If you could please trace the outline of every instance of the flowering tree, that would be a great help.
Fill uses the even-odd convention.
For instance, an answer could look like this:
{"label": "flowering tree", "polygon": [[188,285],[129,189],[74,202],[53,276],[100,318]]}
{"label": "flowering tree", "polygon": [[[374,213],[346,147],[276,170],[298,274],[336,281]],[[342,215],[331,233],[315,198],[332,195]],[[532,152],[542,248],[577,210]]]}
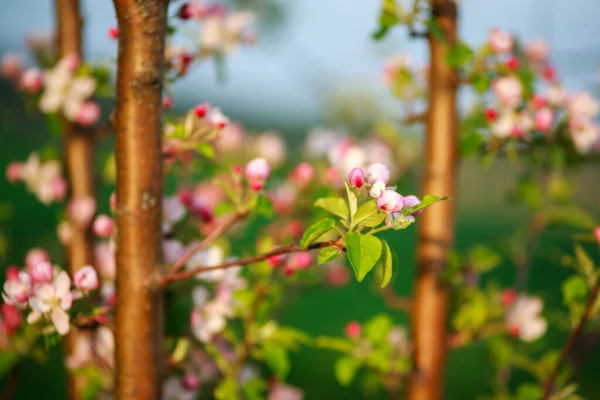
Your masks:
{"label": "flowering tree", "polygon": [[[306,161],[286,166],[286,143],[272,131],[253,136],[211,104],[201,102],[183,115],[173,115],[170,85],[195,66],[213,59],[219,66],[232,51],[257,39],[250,25],[253,14],[221,5],[190,2],[169,6],[167,1],[114,0],[118,24],[108,35],[119,42],[114,86],[108,68],[87,63],[81,57],[81,26],[77,0],[57,0],[58,52],[37,41],[32,47],[40,67],[22,70],[20,58],[8,53],[2,60],[2,74],[35,103],[64,142],[63,160],[68,177],[64,179],[56,152],[33,153],[26,162],[13,161],[6,170],[9,181],[22,184],[45,204],[67,200],[57,235],[69,250],[65,269],[53,264],[45,249],[32,249],[25,257],[24,268],[8,266],[3,292],[2,329],[8,367],[43,350],[68,335],[67,367],[71,376],[70,397],[95,398],[115,393],[117,398],[193,399],[203,395],[220,399],[300,399],[303,391],[285,383],[290,367],[289,353],[309,344],[341,354],[333,367],[339,384],[348,385],[360,377],[366,390],[408,395],[411,399],[442,398],[446,350],[484,342],[496,371],[492,398],[511,398],[511,369],[520,367],[534,378],[516,388],[516,399],[574,399],[576,389],[563,367],[575,342],[588,323],[600,319],[598,275],[593,259],[581,244],[563,262],[577,271],[562,286],[567,313],[559,319],[571,328],[565,345],[559,353],[528,346],[545,335],[549,325],[541,298],[527,292],[528,272],[541,234],[556,225],[578,230],[579,241],[597,244],[600,234],[593,217],[574,204],[564,170],[598,147],[599,131],[593,120],[599,105],[587,94],[567,95],[550,63],[546,49],[538,42],[523,49],[510,34],[496,28],[482,48],[474,50],[456,36],[457,5],[450,0],[417,1],[409,8],[384,0],[377,37],[381,39],[392,26],[405,23],[414,37],[427,36],[432,56],[427,77],[412,68],[405,57],[396,57],[384,68],[384,77],[407,111],[402,123],[426,122],[422,196],[402,195],[390,183],[404,171],[408,145],[380,127],[361,140],[325,128],[312,131],[306,143]],[[454,205],[457,158],[478,153],[486,165],[505,153],[527,166],[514,196],[532,209],[531,225],[502,251],[486,244],[474,244],[466,253],[454,251]],[[394,324],[390,315],[377,314],[364,323],[350,321],[342,337],[310,336],[296,328],[279,323],[276,318],[285,301],[304,288],[324,281],[336,287],[348,282],[344,258],[358,282],[371,273],[390,307],[412,312],[411,330]],[[394,239],[415,222],[419,226],[418,273],[413,299],[403,299],[389,287],[395,267]],[[116,191],[105,206],[93,196],[92,139],[114,129],[114,157],[108,157],[107,170],[114,170]],[[477,278],[499,266],[505,260],[516,267],[515,284],[505,287]],[[460,83],[473,89],[474,106],[458,118],[455,94]],[[197,29],[199,38],[190,46],[174,46],[181,27]],[[114,113],[104,125],[97,99],[115,95]],[[427,104],[425,115],[415,111]]]}

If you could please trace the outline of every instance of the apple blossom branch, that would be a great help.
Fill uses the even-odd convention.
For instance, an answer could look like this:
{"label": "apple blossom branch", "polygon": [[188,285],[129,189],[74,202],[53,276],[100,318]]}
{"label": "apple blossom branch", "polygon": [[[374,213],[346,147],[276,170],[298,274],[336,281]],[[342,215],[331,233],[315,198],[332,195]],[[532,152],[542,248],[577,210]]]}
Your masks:
{"label": "apple blossom branch", "polygon": [[340,238],[337,239],[323,242],[314,243],[306,248],[298,245],[290,244],[278,247],[268,252],[247,258],[243,259],[229,261],[218,265],[209,267],[201,266],[187,271],[179,272],[170,272],[159,281],[159,286],[164,287],[170,283],[185,280],[191,277],[205,272],[252,264],[258,262],[263,261],[275,256],[318,249],[320,249],[331,246],[337,246],[341,248],[345,248]]}
{"label": "apple blossom branch", "polygon": [[600,281],[598,281],[593,288],[588,299],[584,313],[576,326],[571,332],[567,340],[553,369],[544,386],[544,395],[541,400],[546,400],[550,398],[557,377],[560,371],[560,368],[562,364],[566,359],[570,353],[575,342],[582,332],[591,315],[594,306],[600,294]]}
{"label": "apple blossom branch", "polygon": [[238,212],[218,226],[213,230],[201,241],[190,249],[168,269],[168,273],[169,275],[177,273],[197,252],[207,247],[239,221],[246,217],[248,213],[246,210],[242,212]]}

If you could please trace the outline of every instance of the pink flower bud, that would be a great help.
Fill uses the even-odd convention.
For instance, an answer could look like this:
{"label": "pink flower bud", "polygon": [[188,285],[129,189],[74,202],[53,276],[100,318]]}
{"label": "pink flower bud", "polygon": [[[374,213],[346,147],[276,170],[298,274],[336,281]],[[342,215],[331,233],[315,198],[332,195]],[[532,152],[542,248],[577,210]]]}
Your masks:
{"label": "pink flower bud", "polygon": [[297,219],[288,222],[285,227],[284,230],[286,233],[293,237],[301,237],[303,233],[303,225],[301,221]]}
{"label": "pink flower bud", "polygon": [[290,173],[290,180],[298,185],[302,187],[308,185],[313,178],[315,173],[314,167],[310,164],[306,162],[302,162],[297,165],[295,169]]}
{"label": "pink flower bud", "polygon": [[34,248],[28,251],[26,256],[25,263],[26,267],[33,267],[38,264],[45,262],[49,262],[50,260],[49,254],[46,250],[39,248]]}
{"label": "pink flower bud", "polygon": [[599,226],[594,229],[594,235],[596,240],[599,246],[600,244],[600,226]]}
{"label": "pink flower bud", "polygon": [[67,207],[67,213],[71,221],[81,227],[87,227],[90,223],[92,219],[96,209],[95,199],[92,197],[79,197],[77,198],[73,198],[69,203]]}
{"label": "pink flower bud", "polygon": [[520,63],[517,57],[513,56],[511,56],[506,62],[507,69],[508,68],[512,70],[515,70],[519,68]]}
{"label": "pink flower bud", "polygon": [[177,13],[177,15],[180,19],[185,20],[189,19],[192,15],[191,14],[190,5],[189,3],[185,3],[181,5]]}
{"label": "pink flower bud", "polygon": [[100,237],[106,238],[112,236],[114,229],[114,224],[113,219],[106,215],[99,215],[94,221],[92,229],[95,234]]}
{"label": "pink flower bud", "polygon": [[196,391],[197,391],[200,386],[200,379],[196,376],[192,374],[188,373],[182,377],[182,385],[186,390],[195,392]]}
{"label": "pink flower bud", "polygon": [[270,167],[266,159],[262,158],[257,158],[247,163],[245,171],[247,180],[248,180],[252,189],[257,191],[261,189],[266,181],[270,174]]}
{"label": "pink flower bud", "polygon": [[11,183],[15,183],[19,182],[23,179],[23,175],[24,167],[23,163],[17,162],[12,162],[7,166],[6,170],[6,174],[7,180]]}
{"label": "pink flower bud", "polygon": [[546,100],[543,95],[538,94],[536,94],[532,97],[531,102],[532,106],[537,109],[539,109],[545,106],[546,104]]}
{"label": "pink flower bud", "polygon": [[29,93],[38,93],[42,89],[43,85],[43,74],[39,69],[35,68],[30,68],[25,71],[21,76],[20,81],[20,85],[21,89]]}
{"label": "pink flower bud", "polygon": [[308,268],[312,262],[312,258],[309,252],[301,252],[293,255],[290,259],[288,265],[296,270],[300,270]]}
{"label": "pink flower bud", "polygon": [[403,208],[404,204],[404,200],[402,196],[396,192],[392,190],[385,190],[380,196],[377,200],[377,206],[383,211],[387,213],[392,213],[399,212]]}
{"label": "pink flower bud", "polygon": [[194,111],[195,115],[199,118],[204,118],[207,114],[210,108],[210,104],[208,103],[202,103],[204,104],[197,105],[194,109]]}
{"label": "pink flower bud", "polygon": [[52,264],[49,262],[45,261],[36,264],[27,268],[32,282],[37,284],[48,283],[52,282],[53,278],[54,270]]}
{"label": "pink flower bud", "polygon": [[353,339],[356,339],[360,337],[362,329],[362,327],[360,323],[356,321],[350,321],[345,328],[345,332],[347,336]]}
{"label": "pink flower bud", "polygon": [[512,305],[515,302],[517,295],[515,290],[511,288],[512,289],[507,289],[502,292],[501,302],[504,307],[508,307]]}
{"label": "pink flower bud", "polygon": [[219,108],[212,108],[207,112],[206,118],[207,122],[213,127],[218,129],[222,129],[226,127],[229,123],[229,119],[221,112]]}
{"label": "pink flower bud", "polygon": [[171,109],[173,106],[173,101],[172,97],[168,96],[164,96],[162,99],[162,107],[165,109]]}
{"label": "pink flower bud", "polygon": [[16,281],[20,280],[19,279],[19,268],[16,266],[12,265],[6,268],[5,275],[7,281],[11,280]]}
{"label": "pink flower bud", "polygon": [[525,53],[533,62],[538,63],[546,61],[549,55],[549,47],[547,43],[543,40],[539,39],[535,39],[530,42],[526,45]]}
{"label": "pink flower bud", "polygon": [[108,31],[108,35],[110,39],[117,40],[119,35],[119,32],[118,27],[110,27]]}
{"label": "pink flower bud", "polygon": [[543,78],[550,82],[556,82],[558,78],[557,79],[557,74],[555,69],[550,65],[546,65],[543,70],[542,73]]}
{"label": "pink flower bud", "polygon": [[349,182],[352,186],[356,188],[360,188],[364,185],[365,181],[365,177],[364,172],[361,168],[356,167],[351,170],[348,177],[349,178]]}
{"label": "pink flower bud", "polygon": [[99,120],[101,113],[101,109],[99,105],[95,102],[91,101],[88,101],[82,104],[76,119],[77,123],[83,126],[90,126],[95,124]]}
{"label": "pink flower bud", "polygon": [[23,317],[19,309],[12,305],[6,304],[2,304],[1,308],[2,318],[2,322],[3,326],[8,334],[12,334],[22,325],[23,321]]}
{"label": "pink flower bud", "polygon": [[57,201],[65,198],[67,191],[67,184],[66,180],[61,177],[55,177],[52,181],[52,195],[53,199]]}
{"label": "pink flower bud", "polygon": [[[413,207],[419,205],[421,202],[419,198],[413,195],[408,195],[410,196],[405,196],[403,199],[404,207]],[[420,215],[424,210],[422,209],[410,214],[415,217]]]}
{"label": "pink flower bud", "polygon": [[498,113],[495,108],[489,107],[485,109],[484,113],[486,120],[492,122],[498,119]]}
{"label": "pink flower bud", "polygon": [[496,28],[493,28],[490,32],[488,42],[493,52],[498,53],[506,53],[511,51],[513,46],[513,39],[509,32]]}
{"label": "pink flower bud", "polygon": [[326,276],[326,280],[330,285],[338,287],[346,285],[350,279],[350,274],[349,270],[342,265],[338,264],[334,264],[327,269]]}
{"label": "pink flower bud", "polygon": [[282,255],[277,255],[268,258],[267,261],[271,267],[275,268],[281,265],[285,257]]}
{"label": "pink flower bud", "polygon": [[384,165],[379,163],[371,164],[367,169],[367,179],[369,184],[373,184],[378,181],[382,181],[385,185],[389,182],[390,176],[390,172],[388,168]]}
{"label": "pink flower bud", "polygon": [[97,289],[99,285],[98,277],[95,269],[91,265],[86,265],[75,272],[73,277],[74,283],[77,289],[84,291],[89,291]]}
{"label": "pink flower bud", "polygon": [[551,109],[547,107],[543,107],[535,113],[534,121],[535,129],[540,131],[545,132],[549,131],[552,127],[554,120],[554,115]]}
{"label": "pink flower bud", "polygon": [[4,78],[10,80],[14,80],[18,79],[21,73],[22,67],[22,62],[21,57],[16,54],[12,53],[6,53],[0,61],[0,75]]}

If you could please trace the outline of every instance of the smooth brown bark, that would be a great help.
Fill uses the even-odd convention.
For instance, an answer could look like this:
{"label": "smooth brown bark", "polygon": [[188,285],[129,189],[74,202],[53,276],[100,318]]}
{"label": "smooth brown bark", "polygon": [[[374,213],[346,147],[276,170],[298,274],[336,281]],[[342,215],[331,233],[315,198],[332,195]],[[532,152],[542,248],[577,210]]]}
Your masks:
{"label": "smooth brown bark", "polygon": [[161,272],[162,257],[161,250],[162,163],[161,156],[161,106],[164,48],[166,29],[167,0],[114,0],[119,28],[119,48],[117,68],[117,84],[115,118],[116,138],[117,194],[117,298],[115,331],[116,353],[116,399],[156,399],[160,398],[162,359],[162,290],[154,283]]}
{"label": "smooth brown bark", "polygon": [[[69,199],[87,197],[94,197],[93,138],[91,134],[63,118],[64,144],[64,161],[67,178],[70,190]],[[73,54],[82,58],[82,18],[80,13],[79,0],[55,0],[55,12],[57,36],[58,56],[62,57]],[[72,239],[67,247],[67,262],[71,274],[83,266],[94,263],[93,238],[89,229],[73,225]],[[79,399],[85,384],[85,380],[72,374],[68,374],[69,395],[71,399]],[[78,336],[90,333],[78,332],[76,327],[72,327],[70,332],[66,339],[66,352],[67,356],[73,353]]]}
{"label": "smooth brown bark", "polygon": [[[410,384],[408,399],[413,400],[437,400],[443,397],[445,359],[447,346],[447,319],[448,291],[440,278],[440,273],[446,265],[447,259],[454,242],[454,221],[455,213],[453,201],[444,201],[433,206],[420,216],[417,255],[418,274],[413,302],[412,319],[415,348],[416,373]],[[433,32],[428,35],[431,61],[429,75],[429,107],[425,143],[425,168],[421,193],[429,193],[441,196],[455,196],[457,151],[457,121],[456,102],[457,80],[456,73],[447,63],[447,54],[456,37],[456,28],[457,6],[452,0],[431,0],[434,23],[442,28],[444,34],[442,39]]]}

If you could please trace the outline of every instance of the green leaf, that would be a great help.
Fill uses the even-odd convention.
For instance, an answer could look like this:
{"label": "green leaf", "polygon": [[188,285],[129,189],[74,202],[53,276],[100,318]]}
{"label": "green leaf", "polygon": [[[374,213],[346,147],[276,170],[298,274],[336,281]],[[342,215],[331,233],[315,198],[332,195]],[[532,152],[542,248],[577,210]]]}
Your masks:
{"label": "green leaf", "polygon": [[472,60],[474,55],[474,51],[467,45],[463,42],[459,42],[450,50],[447,56],[447,63],[452,67],[463,67],[467,65]]}
{"label": "green leaf", "polygon": [[364,336],[371,340],[374,343],[380,343],[386,341],[390,331],[393,326],[393,322],[389,316],[385,314],[378,314],[365,323],[363,328]]}
{"label": "green leaf", "polygon": [[0,354],[0,376],[5,376],[13,367],[19,359],[18,355],[15,353],[7,351],[2,351]]}
{"label": "green leaf", "polygon": [[322,198],[317,200],[314,204],[316,207],[320,207],[341,218],[347,221],[349,217],[349,211],[348,206],[345,200],[341,198],[337,197],[331,197],[327,198]]}
{"label": "green leaf", "polygon": [[224,202],[217,205],[214,211],[216,217],[217,216],[221,216],[228,213],[234,212],[236,209],[234,205],[230,203],[226,203]]}
{"label": "green leaf", "polygon": [[383,247],[382,255],[381,260],[382,269],[381,288],[386,287],[389,283],[393,275],[393,259],[391,251],[389,246],[387,242],[383,240],[381,240]]}
{"label": "green leaf", "polygon": [[340,385],[344,386],[348,386],[353,381],[356,374],[361,365],[360,361],[357,359],[349,356],[345,356],[336,360],[335,364],[334,369],[335,376]]}
{"label": "green leaf", "polygon": [[351,222],[352,222],[354,214],[356,213],[358,205],[358,201],[356,196],[349,184],[344,180],[345,185],[348,198],[348,203],[351,220]]}
{"label": "green leaf", "polygon": [[267,197],[263,195],[259,195],[257,199],[257,203],[255,208],[254,211],[259,215],[269,218],[274,216],[274,211],[273,206],[271,200]]}
{"label": "green leaf", "polygon": [[346,236],[347,255],[355,273],[357,281],[361,282],[369,271],[373,268],[381,256],[382,248],[382,243],[377,237],[364,235],[354,232],[349,232]]}
{"label": "green leaf", "polygon": [[406,207],[403,211],[403,215],[410,215],[418,211],[426,208],[440,201],[447,200],[452,200],[452,198],[448,196],[441,197],[429,194],[427,193],[421,201],[421,203],[413,207]]}
{"label": "green leaf", "polygon": [[312,225],[305,231],[301,240],[301,246],[306,248],[317,239],[335,226],[335,220],[330,218],[326,218],[318,221]]}
{"label": "green leaf", "polygon": [[230,377],[226,377],[228,378],[221,380],[217,386],[214,391],[214,397],[218,400],[235,400],[239,399],[239,395],[237,389],[237,384],[235,380]]}
{"label": "green leaf", "polygon": [[259,378],[253,378],[244,383],[242,389],[246,400],[262,400],[266,398],[265,393],[268,389],[266,382]]}
{"label": "green leaf", "polygon": [[577,259],[577,263],[582,274],[585,278],[587,282],[590,287],[595,285],[597,278],[597,274],[595,268],[594,262],[581,246],[577,245],[575,247],[575,254]]}
{"label": "green leaf", "polygon": [[275,346],[263,346],[265,357],[265,361],[271,370],[276,374],[279,379],[283,381],[285,380],[290,369],[290,365],[287,351],[284,348]]}
{"label": "green leaf", "polygon": [[588,288],[584,279],[580,276],[574,275],[565,280],[562,285],[563,299],[565,305],[569,306],[586,298],[588,293]]}
{"label": "green leaf", "polygon": [[214,147],[209,143],[200,143],[194,146],[197,152],[202,155],[209,159],[214,159],[215,155]]}
{"label": "green leaf", "polygon": [[323,248],[319,253],[317,260],[319,265],[321,265],[333,260],[339,256],[340,254],[339,250],[337,246],[331,246],[329,247]]}
{"label": "green leaf", "polygon": [[376,200],[370,200],[359,207],[353,217],[353,227],[363,226],[366,227],[374,227],[378,225],[385,219],[386,213],[378,209],[377,205]]}
{"label": "green leaf", "polygon": [[376,32],[372,33],[372,38],[376,40],[382,39],[387,33],[391,27],[399,23],[400,21],[397,15],[397,7],[394,0],[382,0],[382,7],[379,18],[379,26]]}
{"label": "green leaf", "polygon": [[516,394],[516,400],[538,400],[543,397],[543,393],[541,388],[538,384],[530,383],[525,383],[518,386]]}
{"label": "green leaf", "polygon": [[352,352],[355,348],[355,344],[351,342],[348,338],[332,338],[324,336],[316,337],[315,343],[317,347],[332,350],[339,352],[347,353]]}
{"label": "green leaf", "polygon": [[487,272],[499,266],[502,261],[501,255],[489,248],[482,245],[478,245],[469,250],[468,257],[470,264],[474,267],[476,271],[483,273],[483,272]]}

